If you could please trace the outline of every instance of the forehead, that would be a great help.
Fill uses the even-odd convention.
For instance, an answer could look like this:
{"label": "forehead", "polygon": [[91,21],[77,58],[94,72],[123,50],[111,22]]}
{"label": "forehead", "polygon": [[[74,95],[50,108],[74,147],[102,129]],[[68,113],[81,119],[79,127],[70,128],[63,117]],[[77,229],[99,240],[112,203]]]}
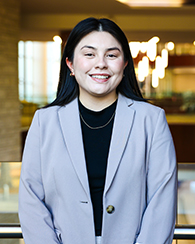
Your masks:
{"label": "forehead", "polygon": [[110,34],[110,33],[103,31],[93,31],[81,39],[80,41],[77,45],[75,49],[75,52],[77,49],[77,51],[81,49],[85,46],[91,46],[98,49],[100,48],[107,49],[113,47],[117,47],[122,50],[122,48],[120,44],[117,39]]}

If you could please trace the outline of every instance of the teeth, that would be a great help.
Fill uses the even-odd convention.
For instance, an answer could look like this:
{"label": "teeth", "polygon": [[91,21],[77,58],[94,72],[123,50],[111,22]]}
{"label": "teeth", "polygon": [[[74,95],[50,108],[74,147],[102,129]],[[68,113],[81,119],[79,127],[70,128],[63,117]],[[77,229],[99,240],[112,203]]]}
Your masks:
{"label": "teeth", "polygon": [[108,79],[109,77],[110,76],[100,75],[92,75],[93,78],[102,79]]}

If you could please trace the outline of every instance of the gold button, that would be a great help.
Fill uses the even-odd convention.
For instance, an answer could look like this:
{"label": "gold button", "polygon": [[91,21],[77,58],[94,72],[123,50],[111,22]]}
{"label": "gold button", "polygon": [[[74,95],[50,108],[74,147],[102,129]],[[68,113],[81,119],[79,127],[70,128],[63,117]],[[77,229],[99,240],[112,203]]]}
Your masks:
{"label": "gold button", "polygon": [[106,208],[107,213],[112,214],[115,210],[114,206],[110,205]]}

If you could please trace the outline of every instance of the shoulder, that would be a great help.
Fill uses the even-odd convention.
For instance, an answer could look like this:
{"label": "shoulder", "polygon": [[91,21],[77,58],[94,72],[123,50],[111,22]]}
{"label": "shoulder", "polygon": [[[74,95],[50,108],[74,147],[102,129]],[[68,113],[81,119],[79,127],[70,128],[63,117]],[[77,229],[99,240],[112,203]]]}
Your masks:
{"label": "shoulder", "polygon": [[[137,127],[142,126],[155,129],[157,125],[166,125],[167,123],[165,112],[163,109],[148,102],[140,101],[136,101],[125,97],[120,95],[119,97],[120,105],[121,103],[120,109],[125,115],[126,118],[127,113],[133,114],[134,122]],[[128,110],[127,108],[128,106]]]}
{"label": "shoulder", "polygon": [[41,121],[47,120],[51,119],[57,115],[58,111],[60,108],[60,106],[54,106],[46,108],[41,108],[37,110],[36,111],[33,118],[33,121],[38,121],[38,123]]}
{"label": "shoulder", "polygon": [[60,118],[63,118],[63,120],[69,119],[69,118],[77,113],[78,108],[78,104],[77,99],[74,99],[74,100],[67,104],[63,106],[59,106],[57,105],[45,108],[41,108],[36,111],[34,116],[33,121],[35,121],[39,124],[44,126],[45,125],[51,125],[59,122]]}
{"label": "shoulder", "polygon": [[60,106],[53,106],[51,107],[45,108],[41,108],[37,110],[36,111],[33,117],[33,120],[32,120],[30,128],[35,127],[40,127],[42,124],[43,126],[48,124],[52,121],[57,117],[58,110],[60,109]]}
{"label": "shoulder", "polygon": [[57,115],[58,113],[63,111],[66,110],[73,110],[77,108],[78,106],[78,100],[76,97],[75,99],[68,103],[68,104],[60,106],[60,105],[49,106],[49,107],[39,109],[36,113],[40,114],[38,115],[40,116],[44,118],[44,117]]}
{"label": "shoulder", "polygon": [[156,128],[156,126],[161,125],[161,126],[167,124],[166,115],[164,109],[163,109],[148,102],[144,102],[134,101],[132,105],[132,109],[134,109],[136,116],[138,120],[137,121],[141,120],[145,122],[148,126],[149,124],[154,128]]}
{"label": "shoulder", "polygon": [[157,106],[150,103],[151,102],[133,101],[132,108],[136,110],[138,112],[140,112],[146,114],[150,114],[154,115],[155,114],[159,114],[159,113],[164,111],[163,109]]}
{"label": "shoulder", "polygon": [[147,116],[152,115],[152,116],[157,115],[160,113],[164,113],[164,110],[161,108],[157,106],[150,103],[151,102],[139,101],[133,100],[124,96],[120,94],[119,98],[120,100],[124,100],[128,107],[136,112],[136,114],[140,114],[144,116],[147,115]]}
{"label": "shoulder", "polygon": [[61,107],[62,106],[50,106],[52,107],[42,108],[39,109],[35,112],[40,116],[44,116],[42,117],[46,116],[50,116],[52,114],[56,114],[59,110]]}
{"label": "shoulder", "polygon": [[134,124],[137,128],[141,128],[146,132],[147,130],[147,134],[151,136],[155,134],[160,136],[166,138],[166,140],[171,138],[171,136],[170,132],[165,113],[164,109],[163,109],[148,102],[137,101],[133,100],[123,97],[124,99],[128,103],[129,111],[131,114],[133,110],[134,118]]}

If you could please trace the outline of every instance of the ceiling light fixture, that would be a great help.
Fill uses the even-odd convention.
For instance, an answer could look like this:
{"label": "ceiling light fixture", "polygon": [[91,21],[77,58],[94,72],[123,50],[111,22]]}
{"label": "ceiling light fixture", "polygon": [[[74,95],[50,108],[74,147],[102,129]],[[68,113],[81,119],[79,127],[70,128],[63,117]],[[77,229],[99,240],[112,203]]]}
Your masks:
{"label": "ceiling light fixture", "polygon": [[165,45],[169,51],[172,51],[174,49],[175,45],[173,42],[169,42],[165,44]]}
{"label": "ceiling light fixture", "polygon": [[60,36],[59,35],[55,35],[53,38],[53,41],[59,44],[63,43],[62,42],[62,40]]}
{"label": "ceiling light fixture", "polygon": [[116,0],[131,7],[181,7],[182,5],[185,1],[183,0]]}

